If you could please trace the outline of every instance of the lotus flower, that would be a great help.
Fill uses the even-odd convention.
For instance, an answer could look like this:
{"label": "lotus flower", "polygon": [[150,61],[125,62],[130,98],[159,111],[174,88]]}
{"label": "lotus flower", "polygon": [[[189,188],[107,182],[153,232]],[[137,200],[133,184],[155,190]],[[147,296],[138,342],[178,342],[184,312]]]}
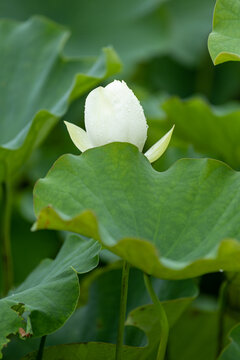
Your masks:
{"label": "lotus flower", "polygon": [[[127,142],[137,146],[141,152],[147,137],[147,131],[148,127],[142,106],[132,91],[128,87],[125,82],[116,80],[104,87],[99,87],[91,91],[86,99],[85,108],[85,123],[86,131],[79,127],[69,122],[65,122],[70,136],[73,142],[80,151],[83,152],[91,148],[114,142]],[[174,126],[167,134],[166,134],[145,153],[150,162],[157,160],[165,151],[169,144]]]}

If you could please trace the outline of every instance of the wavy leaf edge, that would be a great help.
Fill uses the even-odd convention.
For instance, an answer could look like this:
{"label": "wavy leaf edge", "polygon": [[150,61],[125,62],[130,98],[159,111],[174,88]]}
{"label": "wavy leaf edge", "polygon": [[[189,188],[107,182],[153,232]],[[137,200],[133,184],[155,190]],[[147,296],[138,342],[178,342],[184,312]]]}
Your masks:
{"label": "wavy leaf edge", "polygon": [[[65,230],[95,239],[101,243],[103,247],[126,260],[132,265],[151,275],[164,279],[181,279],[190,278],[202,275],[206,273],[221,271],[240,271],[240,265],[239,260],[240,254],[240,242],[234,238],[224,238],[209,252],[207,256],[190,261],[178,261],[162,257],[157,248],[147,239],[128,237],[114,240],[111,245],[104,242],[97,216],[92,210],[87,209],[72,217],[68,217],[52,207],[54,206],[49,205],[40,210],[36,215],[37,219],[32,227],[32,231],[44,229],[57,230]],[[201,161],[205,160],[223,165],[233,173],[239,173],[221,161],[212,159],[180,159],[173,164],[167,171],[173,167],[177,163],[184,161]],[[133,257],[136,247],[141,250],[141,256],[133,261]],[[145,253],[148,253],[150,260],[146,263]],[[82,156],[86,156],[87,152],[94,149],[89,149]],[[58,160],[67,155],[62,155]],[[54,164],[48,173],[52,171]],[[81,228],[81,234],[79,231],[79,225]],[[34,198],[37,196],[34,191]],[[152,171],[157,171],[152,168]]]}

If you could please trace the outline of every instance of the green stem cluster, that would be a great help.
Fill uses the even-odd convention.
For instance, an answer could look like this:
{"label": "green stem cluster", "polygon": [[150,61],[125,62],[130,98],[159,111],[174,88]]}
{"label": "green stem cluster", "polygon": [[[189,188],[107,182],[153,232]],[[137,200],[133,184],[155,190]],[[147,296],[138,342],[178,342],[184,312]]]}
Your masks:
{"label": "green stem cluster", "polygon": [[[146,274],[144,274],[144,279],[145,285],[149,294],[158,313],[161,331],[160,335],[161,337],[157,354],[156,360],[164,360],[166,352],[169,332],[169,328],[168,321],[165,311],[154,290],[152,284],[150,277]],[[127,261],[123,261],[122,279],[121,286],[120,309],[118,333],[116,348],[115,360],[123,360],[123,352],[124,330],[124,326],[126,315],[127,300],[128,288],[129,274],[130,266]]]}

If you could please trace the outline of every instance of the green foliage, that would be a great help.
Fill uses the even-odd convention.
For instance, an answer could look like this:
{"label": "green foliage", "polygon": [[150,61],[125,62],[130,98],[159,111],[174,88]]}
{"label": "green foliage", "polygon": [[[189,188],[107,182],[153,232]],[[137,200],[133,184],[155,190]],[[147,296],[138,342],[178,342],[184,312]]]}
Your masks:
{"label": "green foliage", "polygon": [[72,231],[94,238],[102,243],[110,250],[144,271],[157,277],[166,278],[186,278],[221,269],[239,271],[238,255],[240,251],[239,238],[239,216],[236,210],[239,199],[238,187],[240,180],[239,175],[222,163],[214,160],[181,160],[166,172],[159,173],[153,170],[147,159],[133,145],[118,143],[92,149],[79,156],[65,155],[56,162],[46,178],[38,182],[34,192],[35,202],[35,211],[38,218],[34,229],[56,229]]}
{"label": "green foliage", "polygon": [[213,30],[209,37],[209,43],[208,43],[210,54],[215,65],[228,61],[240,61],[240,44],[239,46],[240,34],[239,24],[240,16],[240,0],[217,0],[215,9],[214,13],[213,24]]}
{"label": "green foliage", "polygon": [[190,360],[194,359],[197,360],[215,360],[217,352],[217,341],[218,315],[216,309],[212,310],[204,310],[193,307],[185,313],[174,327],[169,340],[169,360],[173,360],[177,359],[182,360]]}
{"label": "green foliage", "polygon": [[79,293],[79,285],[77,273],[84,273],[89,271],[96,267],[98,263],[98,254],[100,250],[100,245],[93,240],[86,241],[78,236],[72,234],[65,242],[61,250],[55,260],[45,259],[28,277],[22,284],[7,297],[0,300],[0,315],[2,320],[0,326],[0,348],[10,340],[6,338],[12,334],[22,334],[21,327],[26,335],[37,337],[45,335],[55,331],[64,324],[71,315],[75,309],[78,301]]}
{"label": "green foliage", "polygon": [[[42,14],[68,26],[72,30],[73,36],[66,49],[67,54],[80,56],[85,54],[94,55],[106,44],[112,44],[120,55],[129,72],[129,66],[157,54],[169,54],[187,63],[196,63],[206,48],[204,43],[211,26],[211,17],[214,0],[180,0],[131,0],[124,0],[120,1],[104,0],[100,1],[96,0],[69,0],[67,6],[64,0],[59,0],[57,6],[54,0],[45,0],[34,2],[30,0],[11,0],[10,4],[8,0],[2,0],[0,6],[0,12],[2,16],[13,16],[21,20],[33,14]],[[195,41],[196,38],[204,41]]]}
{"label": "green foliage", "polygon": [[181,147],[192,145],[197,152],[205,156],[216,158],[225,162],[236,169],[240,169],[240,145],[239,141],[240,123],[240,113],[239,106],[234,105],[227,107],[211,107],[208,102],[200,98],[195,98],[185,101],[175,97],[167,100],[160,106],[165,114],[160,118],[150,121],[152,129],[150,131],[150,138],[154,136],[154,139],[161,136],[162,133],[172,125],[175,124],[174,136],[173,141],[176,146]]}
{"label": "green foliage", "polygon": [[43,18],[34,17],[23,23],[7,20],[0,20],[0,50],[1,54],[0,65],[1,70],[0,77],[0,179],[5,179],[15,174],[16,170],[20,169],[34,148],[40,144],[66,110],[71,102],[96,85],[103,79],[119,71],[121,65],[115,52],[110,48],[105,48],[100,58],[89,58],[69,59],[60,54],[69,36],[68,30]]}
{"label": "green foliage", "polygon": [[[117,328],[119,313],[119,304],[121,281],[121,264],[117,263],[106,269],[98,269],[82,280],[79,307],[61,329],[48,336],[47,341],[47,346],[52,345],[94,341],[101,342],[115,342],[117,335]],[[183,312],[198,294],[198,288],[193,280],[185,280],[175,281],[161,280],[154,278],[153,283],[155,290],[163,304],[171,326],[172,327]],[[134,268],[130,268],[130,272],[127,314],[138,307],[141,312],[152,313],[152,305],[149,305],[150,299],[144,284],[142,272]],[[20,341],[10,343],[4,353],[4,359],[9,360],[15,353],[20,357],[36,349],[38,345],[33,338],[24,342]],[[132,317],[130,316],[125,332],[125,344],[133,346],[146,346],[146,337],[143,332],[131,325]],[[160,340],[155,335],[155,342]]]}
{"label": "green foliage", "polygon": [[[207,35],[210,31],[215,0],[102,0],[58,0],[26,0],[0,0],[0,14],[13,20],[0,19],[0,182],[5,184],[0,191],[1,205],[0,248],[3,272],[1,290],[12,288],[8,295],[0,300],[0,347],[5,360],[36,359],[41,337],[48,334],[42,360],[104,359],[115,360],[117,333],[120,311],[122,258],[131,264],[122,360],[193,360],[235,360],[240,356],[239,343],[240,197],[240,154],[239,66],[237,62],[221,63],[240,58],[239,0],[217,0],[214,12],[213,28],[209,38],[210,57],[207,53]],[[85,94],[122,69],[120,61],[112,46],[123,60],[124,72],[120,75],[134,91],[142,103],[149,125],[146,151],[175,123],[174,134],[168,151],[153,165],[132,145],[120,142],[89,150],[80,156],[71,143],[61,118],[83,127]],[[156,306],[164,308],[169,325],[169,339],[166,354],[159,355],[159,346],[167,336]],[[153,304],[143,282],[143,272],[154,275],[152,281],[156,296]],[[30,232],[30,226],[35,219],[32,207],[32,188],[36,179],[44,175],[58,157],[47,176],[39,181],[34,190],[36,221],[33,228],[46,231]],[[64,242],[66,230],[89,238],[70,234]],[[215,70],[210,58],[219,65]],[[98,265],[100,255],[99,268],[85,276]],[[12,196],[5,196],[11,187]],[[181,159],[185,157],[201,159]],[[13,284],[11,273],[15,275]],[[79,279],[81,291],[79,298]]]}
{"label": "green foliage", "polygon": [[[82,284],[81,302],[87,302],[84,306],[80,307],[64,327],[54,334],[49,337],[48,343],[51,344],[64,342],[66,343],[94,341],[115,342],[117,334],[117,324],[119,313],[119,303],[121,279],[121,272],[119,267],[100,271],[99,270],[88,277]],[[168,316],[171,327],[185,309],[198,294],[198,288],[192,280],[178,280],[174,281],[162,280],[154,278],[153,281],[154,288],[161,301],[162,301]],[[137,307],[148,309],[150,300],[144,285],[142,272],[133,268],[130,271],[128,301],[127,312],[129,312]],[[131,345],[135,343],[135,337],[139,335],[131,331],[127,328],[127,333],[125,339],[126,344]],[[74,333],[70,331],[72,327],[77,329]],[[141,343],[144,342],[141,336]]]}
{"label": "green foliage", "polygon": [[[57,341],[68,343],[80,341],[89,341],[89,339],[94,338],[98,341],[111,340],[115,343],[116,331],[116,326],[119,309],[120,282],[121,276],[119,269],[110,269],[110,270],[94,274],[86,282],[90,286],[88,304],[82,308],[78,309],[77,312],[63,328],[50,338],[50,343]],[[154,358],[159,341],[158,318],[153,305],[142,305],[136,309],[131,311],[126,322],[127,330],[131,330],[127,335],[126,342],[132,344],[135,337],[140,343],[141,347],[135,347],[125,346],[124,351],[124,359],[145,359]],[[192,280],[176,281],[166,281],[154,279],[154,286],[156,291],[160,296],[168,315],[171,327],[173,325],[184,310],[197,295],[197,289]],[[59,346],[51,347],[45,350],[45,358],[59,359],[60,353],[64,360],[72,353],[79,359],[86,357],[88,360],[100,358],[114,359],[115,349],[115,345],[90,342],[77,345]],[[128,310],[132,309],[141,303],[149,303],[149,298],[144,288],[142,272],[132,269],[130,279],[130,291],[129,295]],[[143,333],[136,333],[136,327],[144,331],[148,338],[148,343],[146,346],[144,340]],[[71,329],[75,328],[78,323],[77,333],[72,334]],[[30,355],[25,359],[32,359],[36,355]]]}

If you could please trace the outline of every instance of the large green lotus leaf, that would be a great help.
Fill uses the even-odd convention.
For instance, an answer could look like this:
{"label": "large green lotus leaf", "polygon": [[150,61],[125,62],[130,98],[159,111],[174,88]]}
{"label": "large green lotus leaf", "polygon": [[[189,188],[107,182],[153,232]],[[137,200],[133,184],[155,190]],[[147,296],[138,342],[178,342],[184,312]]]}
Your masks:
{"label": "large green lotus leaf", "polygon": [[240,327],[238,324],[231,332],[229,338],[230,336],[230,342],[224,350],[221,355],[220,354],[219,360],[235,360],[240,358]]}
{"label": "large green lotus leaf", "polygon": [[239,141],[240,125],[240,113],[239,106],[234,105],[227,107],[212,107],[204,100],[200,98],[195,98],[185,101],[174,97],[167,100],[161,105],[165,113],[165,118],[154,119],[150,121],[150,137],[162,134],[167,129],[171,127],[171,124],[175,124],[173,142],[176,146],[193,145],[194,149],[205,156],[213,157],[226,162],[236,169],[240,169],[240,145]]}
{"label": "large green lotus leaf", "polygon": [[1,54],[0,63],[0,156],[1,165],[0,177],[9,176],[21,167],[26,158],[32,151],[45,137],[57,121],[66,111],[72,101],[96,85],[103,79],[120,70],[120,64],[116,54],[111,48],[105,48],[100,58],[81,58],[69,59],[60,55],[69,36],[68,30],[43,18],[34,17],[23,23],[7,20],[0,20],[0,50]]}
{"label": "large green lotus leaf", "polygon": [[75,309],[78,301],[79,293],[79,285],[77,273],[84,273],[89,271],[96,267],[98,263],[98,254],[100,250],[100,244],[93,240],[86,241],[76,235],[71,235],[65,242],[61,250],[55,260],[46,259],[32,272],[22,285],[7,297],[0,300],[0,316],[1,320],[0,327],[0,348],[9,341],[8,336],[12,334],[18,334],[21,327],[30,336],[37,337],[51,333],[63,325]]}
{"label": "large green lotus leaf", "polygon": [[66,52],[71,55],[93,55],[103,46],[110,44],[116,48],[128,70],[130,65],[157,54],[169,54],[187,63],[198,63],[201,55],[205,52],[207,36],[211,29],[211,24],[214,0],[171,0],[123,0],[119,1],[105,0],[71,0],[67,2],[63,0],[58,0],[57,5],[55,0],[32,1],[28,0],[0,0],[0,12],[1,16],[13,17],[21,20],[33,14],[42,14],[68,26],[74,34],[67,47]]}
{"label": "large green lotus leaf", "polygon": [[193,277],[204,273],[216,271],[220,269],[238,271],[240,267],[239,259],[240,251],[239,209],[240,197],[239,189],[240,175],[220,161],[205,159],[187,159],[178,161],[166,172],[156,172],[143,154],[139,152],[135,146],[124,143],[113,143],[89,150],[79,156],[64,155],[57,161],[46,177],[38,182],[34,190],[36,221],[34,229],[57,229],[71,231],[95,238],[111,251],[125,259],[134,266],[157,277],[173,279]]}
{"label": "large green lotus leaf", "polygon": [[215,9],[214,13],[213,24],[213,28],[212,32],[209,36],[209,41],[208,43],[210,54],[215,65],[228,61],[240,61],[240,27],[239,23],[240,19],[240,0],[217,0]]}

